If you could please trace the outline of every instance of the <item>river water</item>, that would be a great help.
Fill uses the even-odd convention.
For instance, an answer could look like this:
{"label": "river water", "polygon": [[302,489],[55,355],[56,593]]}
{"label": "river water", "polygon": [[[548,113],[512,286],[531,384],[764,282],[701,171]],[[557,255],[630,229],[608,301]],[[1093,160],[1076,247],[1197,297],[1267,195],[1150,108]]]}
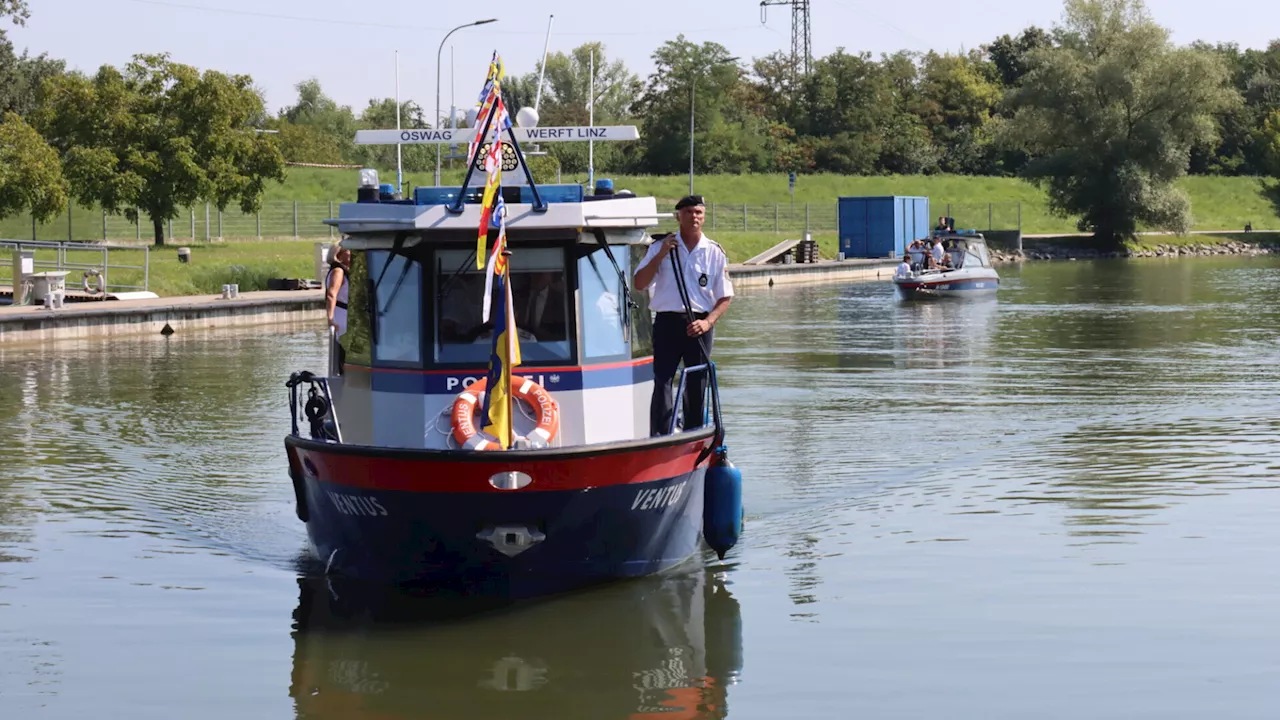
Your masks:
{"label": "river water", "polygon": [[294,368],[323,368],[322,335],[313,328],[289,327],[0,351],[0,716],[7,718],[913,718],[1270,718],[1280,707],[1280,486],[1276,473],[1280,260],[1263,257],[1043,263],[1001,268],[1005,284],[994,301],[902,303],[884,282],[744,291],[716,332],[731,455],[746,477],[744,541],[721,563],[712,554],[671,577],[624,583],[524,607],[485,609],[353,595],[318,578],[304,556],[304,529],[294,516],[281,440],[289,425],[283,381]]}

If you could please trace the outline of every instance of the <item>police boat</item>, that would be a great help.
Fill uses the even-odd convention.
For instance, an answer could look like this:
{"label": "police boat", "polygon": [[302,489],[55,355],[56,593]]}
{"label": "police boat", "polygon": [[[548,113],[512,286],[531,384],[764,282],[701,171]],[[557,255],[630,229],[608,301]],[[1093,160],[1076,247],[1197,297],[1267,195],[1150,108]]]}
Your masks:
{"label": "police boat", "polygon": [[[343,203],[329,223],[347,236],[342,245],[351,250],[346,328],[331,344],[328,370],[295,372],[288,380],[292,427],[285,441],[298,518],[306,524],[311,551],[328,573],[379,582],[461,588],[513,597],[547,594],[606,580],[655,574],[701,556],[703,542],[722,556],[736,543],[742,522],[741,475],[728,459],[714,362],[683,369],[670,433],[651,437],[649,414],[653,387],[652,320],[645,294],[634,291],[633,276],[661,214],[655,200],[599,183],[591,196],[579,185],[536,185],[519,142],[638,139],[634,126],[541,128],[522,110],[519,126],[488,118],[475,127],[432,131],[358,131],[357,144],[471,143],[471,161],[461,187],[417,187],[403,200],[370,169],[362,170],[356,202]],[[700,427],[678,427],[683,389],[692,373],[706,373],[709,401]],[[494,185],[502,172],[518,174],[523,183]]]}
{"label": "police boat", "polygon": [[[907,251],[912,258],[911,271],[905,275],[895,274],[892,281],[903,299],[914,299],[965,296],[986,296],[996,293],[999,287],[999,276],[992,265],[984,237],[975,230],[949,230],[932,232],[927,248]],[[941,240],[945,253],[943,266],[939,268],[928,268],[928,257],[934,240]]]}

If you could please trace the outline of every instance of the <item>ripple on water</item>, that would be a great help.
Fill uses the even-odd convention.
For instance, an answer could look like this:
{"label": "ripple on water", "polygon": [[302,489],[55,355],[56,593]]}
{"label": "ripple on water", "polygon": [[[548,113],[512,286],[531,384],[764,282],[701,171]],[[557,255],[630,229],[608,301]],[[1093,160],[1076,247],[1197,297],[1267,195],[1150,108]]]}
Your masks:
{"label": "ripple on water", "polygon": [[19,430],[0,451],[0,464],[19,469],[10,481],[27,507],[99,522],[97,532],[107,536],[133,534],[215,550],[284,567],[293,566],[302,535],[299,525],[279,522],[280,516],[292,516],[292,500],[280,442],[288,427],[287,395],[282,383],[297,361],[320,365],[319,333],[295,331],[275,338],[258,330],[209,339],[199,337],[167,342],[88,343],[63,347],[53,362],[29,360],[16,352],[0,358],[0,362],[17,366],[19,392],[7,421]]}

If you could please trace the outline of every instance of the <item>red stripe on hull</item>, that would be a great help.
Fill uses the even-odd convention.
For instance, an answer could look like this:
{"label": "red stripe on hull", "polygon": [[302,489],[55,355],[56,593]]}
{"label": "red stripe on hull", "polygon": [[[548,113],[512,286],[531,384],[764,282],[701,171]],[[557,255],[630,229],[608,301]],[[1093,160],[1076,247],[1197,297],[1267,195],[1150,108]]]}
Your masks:
{"label": "red stripe on hull", "polygon": [[[468,453],[468,460],[449,460],[448,454],[459,454],[465,451],[423,453],[414,458],[412,452],[377,453],[377,448],[359,448],[359,452],[341,451],[341,446],[306,442],[288,446],[292,465],[325,482],[370,490],[389,490],[432,493],[479,492],[503,493],[578,490],[647,482],[678,476],[708,465],[713,438],[706,437],[682,443],[596,454],[547,452],[547,458],[530,458],[534,453],[522,452],[520,457],[504,458],[502,451]],[[520,490],[498,490],[488,480],[495,474],[510,471],[524,472],[532,478],[531,485]]]}

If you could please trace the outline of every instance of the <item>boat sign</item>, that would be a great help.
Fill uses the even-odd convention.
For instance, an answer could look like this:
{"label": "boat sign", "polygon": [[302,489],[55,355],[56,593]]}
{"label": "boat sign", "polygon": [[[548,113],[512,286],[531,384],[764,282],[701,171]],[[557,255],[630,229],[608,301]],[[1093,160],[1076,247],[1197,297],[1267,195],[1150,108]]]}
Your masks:
{"label": "boat sign", "polygon": [[[513,128],[517,141],[524,143],[576,141],[623,141],[639,139],[638,129],[634,126],[594,126],[590,127],[551,127]],[[398,144],[450,144],[471,142],[476,132],[476,128],[440,128],[442,129],[364,130],[356,131],[355,144],[383,145]]]}

